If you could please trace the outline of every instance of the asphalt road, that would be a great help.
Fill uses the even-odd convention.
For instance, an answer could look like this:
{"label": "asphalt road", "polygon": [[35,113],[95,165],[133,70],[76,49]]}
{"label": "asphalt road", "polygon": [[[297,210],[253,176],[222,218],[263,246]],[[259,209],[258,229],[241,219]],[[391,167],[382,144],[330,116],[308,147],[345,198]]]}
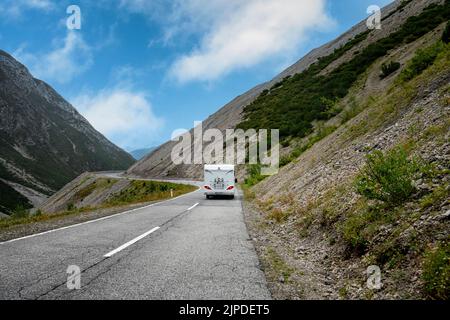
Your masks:
{"label": "asphalt road", "polygon": [[[178,198],[143,208],[75,226],[8,242],[0,243],[0,299],[271,299],[263,273],[259,268],[258,259],[247,232],[243,217],[240,195],[234,199],[206,200],[201,190]],[[80,279],[81,289],[68,289],[68,269],[73,264],[81,269]],[[76,280],[69,283],[76,284]]]}

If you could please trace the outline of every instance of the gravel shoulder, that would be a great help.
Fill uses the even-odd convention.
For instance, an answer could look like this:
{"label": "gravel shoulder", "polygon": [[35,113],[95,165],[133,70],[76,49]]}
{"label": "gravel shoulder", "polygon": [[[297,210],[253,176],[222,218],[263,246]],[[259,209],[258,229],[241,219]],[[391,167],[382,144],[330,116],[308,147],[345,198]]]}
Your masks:
{"label": "gravel shoulder", "polygon": [[311,300],[338,299],[338,289],[334,286],[335,282],[330,277],[331,273],[329,269],[331,266],[328,255],[326,250],[319,249],[320,243],[314,246],[310,243],[304,243],[292,241],[292,235],[281,230],[276,230],[273,225],[265,220],[262,213],[249,201],[243,201],[244,216],[248,231],[258,255],[261,265],[266,277],[268,287],[273,298],[277,300]]}

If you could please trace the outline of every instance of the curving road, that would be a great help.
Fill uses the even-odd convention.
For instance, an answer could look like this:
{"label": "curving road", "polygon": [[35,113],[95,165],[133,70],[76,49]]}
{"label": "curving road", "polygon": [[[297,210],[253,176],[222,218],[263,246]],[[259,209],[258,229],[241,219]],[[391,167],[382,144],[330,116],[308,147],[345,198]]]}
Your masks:
{"label": "curving road", "polygon": [[[263,273],[259,268],[259,262],[247,232],[243,217],[240,194],[235,200],[206,200],[200,190],[174,199],[116,215],[33,236],[0,243],[0,299],[271,299]],[[70,265],[78,266],[81,271],[80,279],[81,289],[69,289],[67,285],[69,275],[66,271]]]}

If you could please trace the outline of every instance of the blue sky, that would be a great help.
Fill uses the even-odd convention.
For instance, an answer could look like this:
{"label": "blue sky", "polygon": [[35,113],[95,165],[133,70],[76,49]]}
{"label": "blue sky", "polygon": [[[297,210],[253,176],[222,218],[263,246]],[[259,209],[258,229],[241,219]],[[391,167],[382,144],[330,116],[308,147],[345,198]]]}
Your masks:
{"label": "blue sky", "polygon": [[[0,48],[10,53],[29,68],[33,75],[47,82],[69,101],[101,132],[121,147],[129,151],[143,147],[155,146],[169,139],[174,129],[191,128],[195,120],[203,120],[238,95],[258,84],[270,79],[311,50],[338,36],[356,23],[367,17],[367,8],[371,5],[384,6],[392,1],[388,0],[151,0],[83,0],[79,1],[31,0],[0,0]],[[68,30],[66,26],[67,15],[66,10],[69,5],[78,5],[81,10],[81,30]]]}

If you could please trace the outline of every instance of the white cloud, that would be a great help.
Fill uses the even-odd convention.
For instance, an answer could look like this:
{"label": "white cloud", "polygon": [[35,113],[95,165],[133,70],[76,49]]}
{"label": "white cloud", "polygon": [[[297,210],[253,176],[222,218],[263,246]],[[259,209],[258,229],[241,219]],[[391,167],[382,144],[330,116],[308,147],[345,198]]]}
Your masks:
{"label": "white cloud", "polygon": [[194,35],[196,39],[200,39],[192,51],[182,55],[172,64],[169,74],[179,82],[198,81],[209,81],[214,80],[233,71],[254,66],[270,58],[283,58],[293,56],[301,43],[306,40],[311,31],[330,27],[335,23],[326,13],[326,0],[173,0],[169,2],[162,0],[119,0],[120,8],[132,13],[143,14],[163,25],[165,32],[162,40],[154,40],[150,43],[160,42],[167,44]]}
{"label": "white cloud", "polygon": [[152,107],[145,94],[141,92],[135,92],[131,90],[123,88],[114,88],[116,89],[103,90],[96,94],[84,94],[72,100],[73,104],[78,110],[95,128],[106,136],[115,143],[124,148],[129,150],[152,145],[158,141],[159,136],[157,136],[164,124],[164,120],[156,116],[152,111]]}
{"label": "white cloud", "polygon": [[22,5],[26,6],[30,8],[44,9],[48,9],[53,8],[53,4],[52,1],[48,0],[16,0],[14,1],[16,5]]}
{"label": "white cloud", "polygon": [[232,13],[234,9],[239,9],[241,0],[176,0],[169,1],[163,0],[155,0],[151,1],[143,0],[120,0],[119,7],[133,13],[144,14],[153,20],[156,20],[166,27],[166,34],[167,38],[178,35],[188,33],[203,32],[207,29],[221,17]]}
{"label": "white cloud", "polygon": [[26,47],[22,46],[17,50],[13,54],[17,59],[29,67],[34,76],[49,81],[56,81],[60,83],[65,83],[69,82],[75,77],[81,74],[90,68],[93,63],[93,50],[84,40],[81,34],[76,31],[69,31],[64,39],[55,41],[55,47],[52,51],[42,54],[32,54],[26,51]]}
{"label": "white cloud", "polygon": [[216,0],[205,6],[200,5],[206,1],[190,0],[183,5],[182,15],[188,15],[188,18],[182,17],[178,18],[187,20],[196,26],[199,18],[209,26],[203,36],[200,45],[189,54],[181,56],[172,66],[171,73],[179,82],[214,80],[237,69],[250,67],[272,57],[294,50],[307,36],[308,31],[329,26],[333,21],[325,14],[325,0],[250,0],[242,1]]}
{"label": "white cloud", "polygon": [[54,9],[54,3],[50,0],[2,0],[2,3],[0,5],[0,14],[1,14],[9,18],[16,18],[20,17],[25,10],[33,9],[37,10],[48,11]]}

